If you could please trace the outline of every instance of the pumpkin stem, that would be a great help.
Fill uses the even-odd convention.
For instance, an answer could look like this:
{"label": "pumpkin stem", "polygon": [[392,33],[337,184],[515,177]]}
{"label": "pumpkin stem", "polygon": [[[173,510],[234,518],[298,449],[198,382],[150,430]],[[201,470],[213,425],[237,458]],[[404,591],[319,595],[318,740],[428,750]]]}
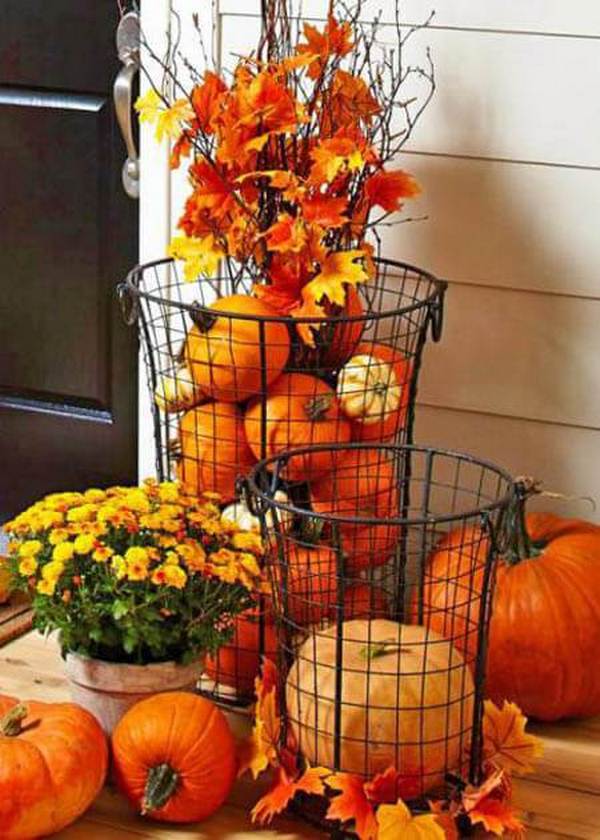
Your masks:
{"label": "pumpkin stem", "polygon": [[304,408],[309,419],[313,421],[318,421],[324,419],[325,415],[331,406],[333,399],[333,394],[321,394],[310,399],[305,403]]}
{"label": "pumpkin stem", "polygon": [[516,489],[514,499],[508,510],[508,524],[509,544],[504,556],[505,562],[509,565],[515,565],[536,555],[540,552],[534,547],[527,531],[525,510],[527,499],[531,496],[540,493],[541,489],[539,482],[531,478],[518,478],[515,483]]}
{"label": "pumpkin stem", "polygon": [[359,656],[364,659],[369,661],[389,654],[393,652],[409,653],[411,649],[401,646],[399,648],[397,640],[381,641],[375,641],[362,647],[359,652]]}
{"label": "pumpkin stem", "polygon": [[0,734],[7,737],[16,737],[22,732],[22,724],[28,713],[28,707],[22,703],[18,703],[10,709],[0,721]]}
{"label": "pumpkin stem", "polygon": [[151,768],[148,773],[141,809],[141,815],[145,815],[152,811],[156,811],[164,807],[175,792],[179,783],[179,775],[168,763],[164,763]]}

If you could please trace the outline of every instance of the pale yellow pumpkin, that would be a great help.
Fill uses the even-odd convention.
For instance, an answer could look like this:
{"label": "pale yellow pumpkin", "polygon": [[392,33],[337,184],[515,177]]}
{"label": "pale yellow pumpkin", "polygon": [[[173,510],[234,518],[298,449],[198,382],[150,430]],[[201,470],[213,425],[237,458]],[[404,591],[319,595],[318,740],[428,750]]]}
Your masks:
{"label": "pale yellow pumpkin", "polygon": [[[259,533],[261,529],[260,519],[251,512],[245,502],[239,500],[227,506],[222,512],[222,519],[233,523],[241,529]],[[277,514],[278,522],[283,530],[287,530],[293,519],[293,513],[278,509]],[[279,490],[274,493],[273,499],[276,503],[285,504],[289,504],[289,498],[285,492]],[[266,524],[269,529],[274,529],[274,519],[272,511],[268,510],[265,517]]]}
{"label": "pale yellow pumpkin", "polygon": [[337,395],[343,412],[353,420],[357,420],[366,425],[381,422],[396,412],[401,404],[402,389],[392,365],[371,355],[361,354],[352,357],[340,371],[337,387]]}
{"label": "pale yellow pumpkin", "polygon": [[174,412],[189,409],[197,405],[205,399],[202,393],[195,384],[190,371],[186,364],[180,364],[173,376],[164,375],[159,380],[154,393],[154,399],[157,406],[165,412]]}
{"label": "pale yellow pumpkin", "polygon": [[333,626],[310,635],[300,647],[287,679],[286,698],[290,723],[302,753],[310,763],[370,777],[393,766],[404,776],[403,796],[418,796],[442,784],[447,771],[460,774],[466,770],[466,749],[473,719],[474,689],[472,677],[461,655],[447,640],[421,626],[402,625],[386,619],[368,621],[357,619],[342,624],[340,755],[339,767],[334,768],[334,742],[336,683],[336,646],[337,628]]}

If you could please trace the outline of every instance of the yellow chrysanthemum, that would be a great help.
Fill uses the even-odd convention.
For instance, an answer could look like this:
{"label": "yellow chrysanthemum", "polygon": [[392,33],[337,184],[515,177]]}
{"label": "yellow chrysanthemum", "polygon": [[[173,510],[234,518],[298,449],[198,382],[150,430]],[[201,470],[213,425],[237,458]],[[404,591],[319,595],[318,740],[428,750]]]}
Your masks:
{"label": "yellow chrysanthemum", "polygon": [[235,552],[226,548],[220,548],[219,550],[211,554],[210,559],[211,563],[219,565],[235,565],[237,561],[237,556]]}
{"label": "yellow chrysanthemum", "polygon": [[102,523],[111,521],[112,517],[118,512],[118,508],[116,504],[112,503],[106,503],[101,506],[98,511],[97,516],[97,520]]}
{"label": "yellow chrysanthemum", "polygon": [[199,523],[201,528],[209,535],[219,535],[225,531],[225,527],[220,519],[210,519],[206,518]]}
{"label": "yellow chrysanthemum", "polygon": [[166,565],[179,565],[179,555],[174,551],[168,551],[166,555],[165,561],[164,561]]}
{"label": "yellow chrysanthemum", "polygon": [[39,516],[40,523],[43,529],[55,527],[62,524],[64,520],[64,516],[60,511],[47,510],[41,512]]}
{"label": "yellow chrysanthemum", "polygon": [[74,552],[81,555],[89,554],[93,550],[96,540],[95,536],[91,534],[86,533],[78,535],[74,542]]}
{"label": "yellow chrysanthemum", "polygon": [[20,545],[19,552],[19,556],[22,558],[28,558],[35,557],[39,554],[42,549],[42,543],[38,540],[27,540]]}
{"label": "yellow chrysanthemum", "polygon": [[174,536],[166,535],[161,535],[158,539],[158,543],[161,547],[166,548],[171,548],[177,545],[177,541]]}
{"label": "yellow chrysanthemum", "polygon": [[126,562],[126,572],[127,578],[131,581],[142,581],[147,579],[148,575],[148,564],[138,561]]}
{"label": "yellow chrysanthemum", "polygon": [[158,492],[159,500],[163,503],[170,503],[168,502],[176,503],[179,499],[179,490],[177,484],[173,482],[164,482],[159,485]]}
{"label": "yellow chrysanthemum", "polygon": [[64,563],[55,560],[42,567],[42,577],[44,580],[56,582],[64,571]]}
{"label": "yellow chrysanthemum", "polygon": [[71,542],[61,542],[54,547],[52,554],[53,560],[61,563],[69,560],[73,557],[74,551],[74,544]]}
{"label": "yellow chrysanthemum", "polygon": [[123,503],[128,509],[137,513],[148,513],[151,509],[150,503],[146,495],[142,489],[134,489],[127,494],[123,499]]}
{"label": "yellow chrysanthemum", "polygon": [[260,577],[261,573],[261,570],[254,555],[246,552],[240,552],[239,557],[241,565],[248,573],[254,577]]}
{"label": "yellow chrysanthemum", "polygon": [[146,548],[139,546],[132,546],[125,552],[125,559],[128,564],[139,563],[147,565],[149,561],[148,552]]}
{"label": "yellow chrysanthemum", "polygon": [[124,578],[127,574],[127,565],[123,556],[119,555],[113,555],[111,562],[111,568],[117,579],[120,580]]}
{"label": "yellow chrysanthemum", "polygon": [[84,492],[84,497],[86,501],[96,503],[104,501],[106,497],[105,491],[95,488],[91,488]]}
{"label": "yellow chrysanthemum", "polygon": [[43,579],[38,582],[36,588],[38,593],[49,596],[51,596],[54,594],[56,587],[56,581]]}
{"label": "yellow chrysanthemum", "polygon": [[165,581],[166,585],[179,589],[184,588],[187,582],[187,576],[185,572],[181,567],[172,565],[165,565],[164,567]]}
{"label": "yellow chrysanthemum", "polygon": [[48,539],[51,545],[55,546],[68,540],[69,538],[69,532],[63,528],[53,529],[50,533]]}
{"label": "yellow chrysanthemum", "polygon": [[37,572],[38,564],[37,560],[33,557],[26,557],[20,561],[19,566],[19,573],[25,577],[29,577]]}
{"label": "yellow chrysanthemum", "polygon": [[104,545],[100,545],[93,551],[92,556],[95,561],[101,563],[105,562],[114,555],[114,550],[108,546]]}
{"label": "yellow chrysanthemum", "polygon": [[140,526],[145,529],[152,530],[159,530],[161,527],[161,518],[155,513],[148,513],[150,514],[145,514],[140,517],[139,522]]}
{"label": "yellow chrysanthemum", "polygon": [[92,520],[95,516],[97,511],[97,507],[89,503],[88,503],[71,508],[67,513],[67,521],[75,523],[78,522],[84,522]]}
{"label": "yellow chrysanthemum", "polygon": [[190,543],[178,545],[176,551],[183,560],[188,569],[195,571],[200,571],[204,569],[206,564],[206,553],[201,545],[195,542],[188,542]]}
{"label": "yellow chrysanthemum", "polygon": [[252,532],[237,532],[232,538],[232,543],[233,547],[239,550],[252,552],[258,554],[262,554],[263,550],[263,544],[259,535]]}

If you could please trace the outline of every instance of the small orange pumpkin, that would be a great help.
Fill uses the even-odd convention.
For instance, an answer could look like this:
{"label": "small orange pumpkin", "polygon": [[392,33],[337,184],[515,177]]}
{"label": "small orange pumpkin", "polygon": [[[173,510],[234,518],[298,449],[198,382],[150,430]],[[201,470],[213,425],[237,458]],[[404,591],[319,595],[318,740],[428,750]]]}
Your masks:
{"label": "small orange pumpkin", "polygon": [[[322,380],[310,375],[298,373],[281,374],[268,390],[266,400],[258,399],[251,401],[245,413],[245,427],[247,440],[256,458],[276,456],[285,450],[323,444],[345,443],[350,440],[351,430],[349,421],[341,415],[334,390]],[[330,451],[316,451],[293,457],[281,474],[289,481],[309,480],[332,469],[336,455]],[[261,451],[261,435],[263,421],[265,425],[265,453]]]}
{"label": "small orange pumpkin", "polygon": [[253,608],[236,617],[234,621],[234,635],[232,641],[221,647],[214,657],[207,657],[205,670],[209,678],[221,684],[234,688],[238,694],[251,695],[254,690],[254,681],[259,672],[262,655],[274,660],[277,653],[277,635],[271,610],[266,612],[264,618],[264,651],[260,645],[260,622],[258,608]]}
{"label": "small orange pumpkin", "polygon": [[237,477],[246,473],[255,464],[256,460],[246,441],[242,413],[238,407],[229,402],[210,402],[192,409],[183,416],[180,423],[180,435],[181,457],[177,466],[178,475],[186,491],[192,495],[200,495],[204,490],[219,493],[225,502],[236,497],[235,485]]}
{"label": "small orange pumpkin", "polygon": [[[314,511],[321,514],[333,514],[342,518],[339,527],[341,547],[346,559],[346,567],[349,572],[356,572],[368,567],[383,565],[389,558],[399,538],[399,527],[389,520],[397,517],[399,513],[399,502],[392,463],[382,450],[368,448],[364,449],[347,450],[340,458],[333,472],[314,482],[311,486],[311,504]],[[360,524],[342,520],[345,516],[348,520],[359,517],[384,520],[379,524]]]}
{"label": "small orange pumpkin", "polygon": [[336,552],[325,545],[304,546],[299,543],[289,543],[283,545],[283,570],[280,555],[276,553],[273,559],[273,577],[281,603],[287,619],[300,627],[318,623],[329,618],[337,601],[338,589],[337,579],[338,573],[338,565]]}
{"label": "small orange pumpkin", "polygon": [[117,785],[137,811],[159,821],[186,823],[206,819],[223,804],[233,785],[236,775],[236,761],[234,740],[224,715],[214,704],[201,696],[183,692],[164,692],[140,701],[127,712],[119,722],[112,735],[113,764]]}
{"label": "small orange pumpkin", "polygon": [[108,745],[101,727],[91,714],[73,703],[48,703],[29,701],[23,704],[11,697],[0,696],[0,835],[3,840],[25,840],[54,834],[72,823],[89,808],[104,784],[108,763]]}
{"label": "small orange pumpkin", "polygon": [[0,604],[4,604],[9,600],[11,593],[11,575],[6,564],[6,559],[0,556]]}
{"label": "small orange pumpkin", "polygon": [[188,333],[184,352],[185,360],[195,382],[202,392],[217,400],[232,402],[242,401],[260,392],[264,384],[268,385],[278,377],[287,362],[290,349],[289,333],[285,323],[273,319],[280,317],[276,311],[267,304],[251,296],[236,294],[216,300],[195,324]]}

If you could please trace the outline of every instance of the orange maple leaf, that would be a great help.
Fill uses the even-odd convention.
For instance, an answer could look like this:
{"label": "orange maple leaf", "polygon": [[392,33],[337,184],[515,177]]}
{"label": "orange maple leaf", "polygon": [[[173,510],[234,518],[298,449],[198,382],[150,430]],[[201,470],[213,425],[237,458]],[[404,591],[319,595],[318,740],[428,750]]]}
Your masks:
{"label": "orange maple leaf", "polygon": [[307,240],[307,235],[305,225],[300,217],[293,218],[290,214],[282,213],[277,221],[266,231],[264,235],[266,239],[267,246],[270,251],[288,253],[286,252],[298,253],[305,247]]}
{"label": "orange maple leaf", "polygon": [[261,666],[261,673],[255,679],[255,690],[257,698],[261,699],[277,688],[279,676],[277,668],[273,661],[268,658],[263,656]]}
{"label": "orange maple leaf", "polygon": [[446,836],[445,832],[434,814],[426,814],[413,816],[408,807],[399,799],[394,805],[381,805],[377,812],[377,821],[379,828],[377,840],[422,840],[445,840]]}
{"label": "orange maple leaf", "polygon": [[533,762],[542,754],[543,748],[541,740],[525,731],[527,720],[517,705],[505,700],[501,709],[490,700],[486,700],[484,706],[483,729],[483,760],[495,767],[520,775],[533,772]]}
{"label": "orange maple leaf", "polygon": [[444,831],[446,840],[460,840],[456,820],[456,815],[458,808],[457,802],[450,803],[438,801],[429,801],[429,805],[432,813],[437,821]]}
{"label": "orange maple leaf", "polygon": [[[297,331],[303,343],[310,347],[315,347],[316,343],[314,331],[319,329],[321,325],[318,321],[324,319],[327,315],[324,306],[319,304],[310,296],[305,296],[303,288],[302,293],[302,303],[290,310],[290,314],[299,321],[296,326]],[[302,319],[311,319],[305,321]]]}
{"label": "orange maple leaf", "polygon": [[207,134],[211,134],[215,131],[214,122],[223,100],[223,95],[227,90],[227,86],[223,80],[216,74],[208,70],[204,75],[204,79],[201,85],[197,85],[193,88],[191,98],[193,107],[200,129]]}
{"label": "orange maple leaf", "polygon": [[217,168],[201,158],[190,166],[190,176],[194,185],[193,197],[198,211],[205,210],[217,219],[221,218],[226,215],[235,203],[232,188],[228,181],[226,172]]}
{"label": "orange maple leaf", "polygon": [[270,789],[256,804],[251,813],[252,821],[262,825],[270,823],[274,816],[282,812],[297,793],[301,791],[308,794],[323,795],[325,791],[323,780],[331,772],[322,767],[308,768],[297,781],[291,780],[284,767],[277,767],[274,784]]}
{"label": "orange maple leaf", "polygon": [[192,149],[191,136],[190,132],[184,131],[173,145],[170,156],[170,168],[174,170],[180,167],[182,157],[188,157]]}
{"label": "orange maple leaf", "polygon": [[239,107],[239,117],[238,126],[251,126],[260,136],[272,133],[296,132],[299,124],[305,120],[303,108],[294,98],[288,88],[277,80],[272,73],[264,71],[257,74],[245,84],[238,83],[236,90]]}
{"label": "orange maple leaf", "polygon": [[399,798],[410,799],[418,797],[421,793],[423,774],[414,774],[400,773],[393,767],[389,767],[382,773],[377,774],[373,779],[364,785],[365,792],[371,801],[378,804],[395,804]]}
{"label": "orange maple leaf", "polygon": [[414,198],[419,195],[421,191],[417,182],[411,175],[401,170],[386,171],[382,170],[371,176],[365,183],[365,193],[370,204],[380,206],[387,212],[392,212],[402,209],[402,200]]}
{"label": "orange maple leaf", "polygon": [[343,214],[347,207],[347,199],[344,197],[332,197],[317,195],[318,196],[304,199],[301,204],[304,218],[307,222],[317,224],[326,228],[335,228],[344,224],[348,221],[347,217]]}
{"label": "orange maple leaf", "polygon": [[377,822],[374,810],[365,792],[363,778],[347,773],[339,773],[331,776],[326,780],[329,788],[342,792],[333,798],[326,815],[327,819],[338,820],[342,822],[354,821],[356,833],[361,840],[377,840],[378,834]]}
{"label": "orange maple leaf", "polygon": [[341,57],[348,54],[353,49],[352,34],[352,28],[348,22],[339,23],[331,13],[323,33],[315,27],[307,23],[304,24],[304,35],[307,44],[300,44],[295,52],[299,55],[313,54],[314,59],[308,66],[308,77],[315,79],[321,75],[330,57],[334,55]]}
{"label": "orange maple leaf", "polygon": [[342,307],[346,304],[346,284],[354,286],[368,281],[369,277],[367,270],[359,261],[364,259],[366,253],[362,250],[355,249],[346,251],[337,251],[329,253],[322,264],[319,274],[303,288],[303,301],[311,300],[315,303],[319,303],[326,297],[330,303]]}
{"label": "orange maple leaf", "polygon": [[311,185],[320,185],[333,182],[342,171],[353,172],[359,170],[364,166],[366,159],[361,146],[353,138],[340,135],[320,141],[311,151],[311,157],[313,161],[308,180]]}
{"label": "orange maple leaf", "polygon": [[277,682],[278,676],[276,667],[270,660],[263,658],[262,674],[255,679],[255,690],[257,698],[254,713],[254,722],[251,735],[242,742],[238,749],[238,777],[249,769],[255,779],[269,766],[276,766],[278,763],[281,728],[281,720],[277,712]]}
{"label": "orange maple leaf", "polygon": [[500,836],[507,830],[520,835],[523,831],[523,826],[510,805],[512,789],[509,779],[504,770],[498,770],[489,777],[478,787],[468,786],[463,793],[462,802],[465,812],[473,825],[481,822],[486,830]]}
{"label": "orange maple leaf", "polygon": [[295,308],[301,306],[301,289],[304,281],[300,262],[297,255],[286,255],[274,254],[268,269],[269,284],[254,284],[253,291],[254,295],[269,304],[278,312],[284,315],[288,314]]}
{"label": "orange maple leaf", "polygon": [[368,86],[362,78],[338,68],[332,82],[328,107],[323,109],[323,118],[325,125],[332,129],[342,125],[353,123],[361,119],[368,123],[381,111],[381,106],[371,93]]}

